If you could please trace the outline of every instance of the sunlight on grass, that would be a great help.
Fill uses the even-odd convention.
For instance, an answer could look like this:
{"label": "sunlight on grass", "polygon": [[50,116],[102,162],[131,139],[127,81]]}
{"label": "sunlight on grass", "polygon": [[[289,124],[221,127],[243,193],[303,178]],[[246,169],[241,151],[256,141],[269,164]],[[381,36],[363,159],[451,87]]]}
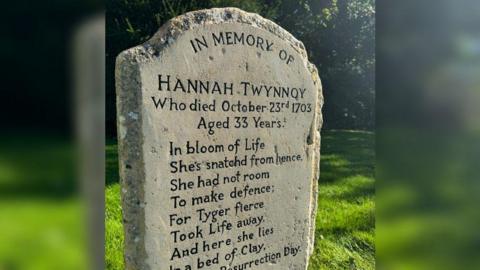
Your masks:
{"label": "sunlight on grass", "polygon": [[105,260],[107,269],[114,270],[119,270],[124,269],[123,250],[124,236],[123,232],[120,196],[120,186],[118,183],[107,187],[105,199],[106,199],[105,217],[106,219],[105,224],[106,228],[105,233],[105,250],[106,256]]}
{"label": "sunlight on grass", "polygon": [[316,227],[315,251],[310,260],[310,270],[323,269],[327,270],[336,269],[375,269],[375,189],[374,166],[374,134],[362,132],[330,131],[323,134],[318,208]]}
{"label": "sunlight on grass", "polygon": [[0,142],[0,208],[0,270],[39,270],[88,269],[87,237],[85,200],[78,193],[78,184],[75,172],[75,162],[74,146],[68,139],[54,138],[47,136],[23,136],[4,136]]}
{"label": "sunlight on grass", "polygon": [[480,259],[478,255],[479,239],[478,226],[480,219],[478,208],[478,194],[480,187],[478,180],[478,161],[480,157],[480,141],[477,133],[464,133],[454,129],[444,132],[425,130],[405,129],[394,129],[380,130],[380,147],[377,149],[380,157],[377,161],[379,179],[377,183],[380,192],[377,198],[379,219],[377,223],[377,260],[379,268],[397,270],[433,269],[437,270],[462,269],[480,269]]}
{"label": "sunlight on grass", "polygon": [[0,218],[0,231],[4,232],[0,244],[0,269],[51,270],[74,269],[87,269],[85,249],[86,232],[84,228],[83,210],[79,199],[59,200],[35,199],[29,200],[22,198],[16,199],[0,200],[0,212],[2,216],[7,218]]}

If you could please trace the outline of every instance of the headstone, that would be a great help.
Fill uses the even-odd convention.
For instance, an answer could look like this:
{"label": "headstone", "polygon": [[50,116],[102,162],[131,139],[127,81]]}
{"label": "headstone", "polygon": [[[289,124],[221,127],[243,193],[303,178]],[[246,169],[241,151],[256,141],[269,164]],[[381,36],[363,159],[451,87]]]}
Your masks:
{"label": "headstone", "polygon": [[116,74],[119,150],[125,237],[125,255],[126,269],[176,270],[201,269],[235,270],[240,269],[270,269],[279,270],[306,269],[313,247],[319,167],[322,94],[320,81],[315,67],[309,63],[303,44],[276,24],[257,15],[231,8],[194,11],[170,20],[146,43],[122,52],[117,59]]}
{"label": "headstone", "polygon": [[74,86],[75,130],[78,159],[78,176],[81,187],[82,201],[86,209],[86,220],[89,237],[87,241],[88,257],[87,268],[94,270],[105,269],[105,240],[105,231],[98,228],[104,228],[105,220],[104,204],[105,200],[105,81],[105,19],[104,14],[98,14],[93,17],[89,17],[76,27],[72,41],[72,57]]}

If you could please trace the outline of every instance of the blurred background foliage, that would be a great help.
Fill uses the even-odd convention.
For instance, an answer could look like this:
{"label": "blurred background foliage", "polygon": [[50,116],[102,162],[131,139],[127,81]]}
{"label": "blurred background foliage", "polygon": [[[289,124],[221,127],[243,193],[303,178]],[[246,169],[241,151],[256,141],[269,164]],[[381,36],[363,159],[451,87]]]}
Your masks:
{"label": "blurred background foliage", "polygon": [[58,136],[67,137],[71,134],[70,129],[71,125],[72,99],[70,89],[72,85],[71,78],[71,57],[72,36],[75,29],[85,18],[90,16],[104,5],[100,0],[39,1],[19,0],[3,2],[2,6],[0,46],[0,60],[4,64],[1,69],[2,87],[0,95],[3,101],[1,109],[5,112],[0,115],[0,120],[2,124],[2,135],[16,135],[22,132],[29,135],[41,133],[50,136]]}
{"label": "blurred background foliage", "polygon": [[[112,0],[108,2],[107,68],[107,128],[110,138],[115,135],[115,100],[113,84],[113,63],[119,51],[144,42],[167,19],[189,10],[219,6],[235,6],[258,13],[275,21],[305,43],[311,60],[320,68],[326,99],[324,110],[327,129],[337,127],[370,129],[373,125],[374,15],[376,19],[376,139],[354,132],[352,137],[329,131],[323,134],[322,188],[320,209],[327,218],[317,224],[326,231],[317,231],[319,247],[332,261],[312,257],[312,266],[332,262],[344,269],[362,269],[376,251],[377,269],[463,269],[480,269],[479,194],[480,115],[480,1],[476,0],[387,0],[377,1],[375,13],[372,1],[210,1]],[[81,20],[104,6],[98,0],[5,1],[3,8],[0,58],[3,64],[0,156],[0,269],[87,269],[85,199],[81,197],[76,174],[72,171],[76,166],[72,136],[72,97],[70,75],[72,62],[70,46],[73,33]],[[117,174],[112,154],[107,154],[107,205],[114,206]],[[107,215],[118,219],[121,209],[107,207]],[[353,231],[351,238],[328,235],[329,230],[340,234]],[[339,193],[346,193],[345,202],[338,204]],[[376,230],[365,230],[364,223],[373,226],[375,221]],[[336,172],[346,179],[334,182]],[[352,217],[359,221],[366,216],[368,223],[350,221]],[[369,210],[376,198],[374,215]],[[360,200],[349,195],[357,191]],[[350,256],[356,260],[344,265]],[[376,145],[375,158],[370,149]],[[366,251],[352,255],[351,250]],[[351,214],[358,210],[363,216]],[[109,247],[120,245],[118,240]]]}
{"label": "blurred background foliage", "polygon": [[480,235],[477,228],[480,223],[480,196],[480,173],[478,166],[480,155],[480,27],[480,0],[428,0],[424,1],[408,0],[401,1],[385,0],[377,3],[377,19],[376,144],[376,197],[377,213],[376,228],[377,268],[382,269],[402,270],[407,269],[433,269],[437,270],[462,269],[480,269]]}
{"label": "blurred background foliage", "polygon": [[203,1],[139,0],[107,1],[107,29],[106,64],[107,72],[106,85],[107,135],[113,138],[116,134],[116,125],[114,76],[115,58],[121,51],[145,42],[168,20],[189,11],[217,7],[237,7],[249,12],[255,12],[277,23],[291,33],[305,44],[310,60],[318,67],[324,90],[325,101],[324,114],[324,129],[355,129],[372,130],[375,125],[374,119],[375,27],[375,0],[324,0],[320,1],[310,0],[293,1],[289,0],[207,0]]}
{"label": "blurred background foliage", "polygon": [[[74,141],[75,136],[73,118],[76,100],[72,88],[73,66],[79,64],[74,62],[72,48],[75,44],[73,37],[85,21],[103,8],[103,3],[97,0],[43,1],[18,0],[2,2],[0,46],[1,74],[2,84],[0,94],[2,102],[0,118],[1,125],[0,146],[0,270],[17,270],[92,269],[87,216],[86,197],[78,173],[79,165],[78,148]],[[91,107],[83,106],[82,111],[88,111]],[[99,182],[104,179],[98,175]],[[97,60],[92,63],[100,65]]]}

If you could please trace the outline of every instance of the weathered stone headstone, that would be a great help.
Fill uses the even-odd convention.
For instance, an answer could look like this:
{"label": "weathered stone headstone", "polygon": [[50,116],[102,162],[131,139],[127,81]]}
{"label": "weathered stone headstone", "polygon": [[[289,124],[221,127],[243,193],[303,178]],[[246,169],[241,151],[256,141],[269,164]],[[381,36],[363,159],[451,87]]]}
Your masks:
{"label": "weathered stone headstone", "polygon": [[125,238],[125,260],[127,269],[181,270],[191,269],[271,269],[278,270],[305,269],[313,247],[319,165],[322,94],[320,81],[315,67],[308,62],[303,44],[277,25],[257,15],[230,8],[195,11],[170,20],[146,43],[123,52],[117,58],[116,75],[119,146]]}

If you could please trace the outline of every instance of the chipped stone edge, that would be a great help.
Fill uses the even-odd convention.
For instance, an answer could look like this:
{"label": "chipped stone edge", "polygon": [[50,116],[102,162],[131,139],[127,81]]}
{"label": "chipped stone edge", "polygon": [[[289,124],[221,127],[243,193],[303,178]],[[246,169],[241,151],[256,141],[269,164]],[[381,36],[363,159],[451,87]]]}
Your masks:
{"label": "chipped stone edge", "polygon": [[323,90],[320,78],[316,66],[308,61],[308,68],[311,74],[315,89],[316,89],[318,97],[317,98],[316,109],[314,117],[314,121],[312,130],[313,134],[310,135],[314,137],[313,144],[313,149],[312,168],[313,172],[312,177],[312,193],[310,207],[311,205],[310,223],[310,240],[308,254],[308,258],[313,253],[314,247],[315,234],[316,222],[316,217],[318,206],[318,183],[320,175],[320,160],[321,156],[320,152],[321,146],[321,129],[323,124],[323,120],[322,109],[324,102],[323,94]]}
{"label": "chipped stone edge", "polygon": [[142,97],[140,71],[134,51],[127,51],[117,57],[115,75],[116,80],[117,108],[117,122],[119,165],[121,189],[122,206],[125,243],[124,251],[125,269],[128,270],[149,269],[146,260],[147,254],[145,248],[143,236],[145,235],[145,217],[144,208],[140,207],[144,204],[145,163],[144,165],[143,150],[142,117]]}
{"label": "chipped stone edge", "polygon": [[311,128],[310,139],[314,138],[310,145],[313,149],[312,165],[313,175],[311,182],[312,194],[310,201],[310,223],[309,240],[307,254],[307,262],[313,251],[318,192],[318,182],[320,171],[320,132],[323,122],[321,111],[324,102],[321,83],[316,66],[309,62],[304,45],[291,34],[273,22],[256,14],[246,12],[237,8],[215,8],[185,13],[168,21],[145,43],[124,51],[116,58],[116,69],[115,73],[117,97],[117,114],[119,165],[122,188],[122,198],[123,218],[125,234],[125,270],[132,270],[136,269],[149,270],[143,236],[145,235],[144,189],[145,178],[143,152],[142,115],[141,106],[142,100],[140,66],[161,56],[163,49],[173,43],[183,32],[207,25],[225,23],[241,23],[265,30],[285,41],[300,55],[305,66],[309,70],[318,95],[315,113]]}

